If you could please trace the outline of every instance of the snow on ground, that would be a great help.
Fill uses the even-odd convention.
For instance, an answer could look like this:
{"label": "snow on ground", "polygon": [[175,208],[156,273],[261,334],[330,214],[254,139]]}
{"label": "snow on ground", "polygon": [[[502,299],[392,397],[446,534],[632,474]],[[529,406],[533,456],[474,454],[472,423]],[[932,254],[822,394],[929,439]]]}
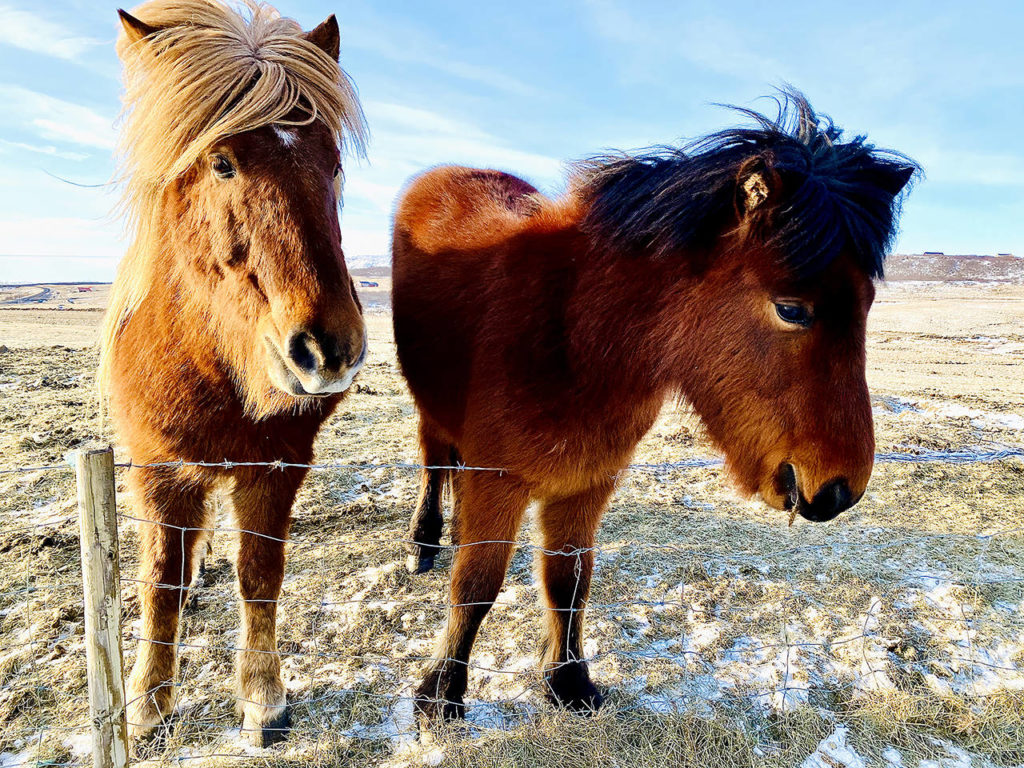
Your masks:
{"label": "snow on ground", "polygon": [[[911,398],[887,395],[880,395],[875,399],[882,405],[876,405],[873,410],[876,416],[887,412],[899,416],[906,414],[919,415],[926,417],[937,416],[947,419],[970,419],[972,426],[980,430],[1002,430],[1024,432],[1024,415],[1013,413],[992,412],[966,406],[960,403],[924,398]],[[1024,344],[1016,345],[1024,349]]]}
{"label": "snow on ground", "polygon": [[848,729],[843,726],[838,726],[829,736],[821,741],[815,751],[801,764],[800,768],[867,768],[866,761],[847,743]]}

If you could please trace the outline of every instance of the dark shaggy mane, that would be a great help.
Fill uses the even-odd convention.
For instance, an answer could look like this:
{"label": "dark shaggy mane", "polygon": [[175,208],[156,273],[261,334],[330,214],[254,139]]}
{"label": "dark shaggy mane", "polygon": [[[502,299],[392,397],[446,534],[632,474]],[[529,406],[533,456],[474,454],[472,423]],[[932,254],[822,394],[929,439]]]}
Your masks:
{"label": "dark shaggy mane", "polygon": [[915,163],[899,153],[874,147],[862,135],[843,143],[841,130],[827,116],[818,116],[802,94],[788,87],[775,99],[779,110],[774,120],[750,109],[731,107],[753,121],[756,126],[725,129],[679,148],[659,146],[635,155],[621,154],[591,158],[576,165],[578,188],[590,204],[583,228],[591,234],[627,251],[645,251],[660,256],[696,251],[711,252],[737,222],[737,213],[743,211],[743,180],[758,172],[773,186],[766,201],[750,214],[751,232],[778,255],[798,279],[818,273],[847,248],[870,277],[882,277],[884,261],[895,233],[902,189],[919,170]]}

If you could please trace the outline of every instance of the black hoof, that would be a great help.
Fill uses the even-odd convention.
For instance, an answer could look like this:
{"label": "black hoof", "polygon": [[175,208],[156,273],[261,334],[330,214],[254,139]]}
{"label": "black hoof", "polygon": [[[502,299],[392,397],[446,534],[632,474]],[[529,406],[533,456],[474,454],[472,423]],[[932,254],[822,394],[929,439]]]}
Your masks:
{"label": "black hoof", "polygon": [[433,555],[429,556],[418,556],[414,554],[408,554],[406,561],[406,567],[409,573],[414,574],[420,574],[425,573],[433,569],[435,564],[435,558]]}
{"label": "black hoof", "polygon": [[440,550],[440,545],[420,544],[413,543],[407,546],[408,555],[406,561],[407,570],[412,574],[420,574],[425,573],[433,569],[435,564],[435,560]]}
{"label": "black hoof", "polygon": [[155,759],[167,749],[172,732],[171,722],[166,721],[143,733],[134,735],[131,740],[131,757],[133,761],[141,762]]}
{"label": "black hoof", "polygon": [[290,717],[289,708],[285,707],[281,710],[280,714],[270,721],[260,726],[246,729],[250,743],[255,747],[266,748],[286,740],[290,729]]}
{"label": "black hoof", "polygon": [[545,675],[546,697],[554,704],[579,714],[595,714],[603,704],[603,697],[598,689],[591,681],[585,666],[577,664],[563,666]]}
{"label": "black hoof", "polygon": [[[464,719],[465,715],[465,705],[462,697],[451,693],[452,689],[441,683],[442,679],[447,676],[435,670],[426,677],[415,692],[414,708],[417,716],[418,725],[420,730],[428,729],[432,723],[445,722]],[[447,687],[449,692],[444,692]]]}
{"label": "black hoof", "polygon": [[461,720],[465,718],[465,705],[463,701],[441,700],[417,694],[414,706],[417,717],[418,730],[429,730],[431,726],[440,723]]}

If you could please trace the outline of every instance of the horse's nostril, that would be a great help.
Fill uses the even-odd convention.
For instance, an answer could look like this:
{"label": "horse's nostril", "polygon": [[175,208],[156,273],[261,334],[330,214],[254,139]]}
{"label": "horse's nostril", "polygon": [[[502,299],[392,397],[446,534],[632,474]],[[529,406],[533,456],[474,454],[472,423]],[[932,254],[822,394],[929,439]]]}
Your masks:
{"label": "horse's nostril", "polygon": [[317,336],[322,354],[324,368],[329,371],[336,372],[340,370],[343,366],[347,357],[347,348],[340,345],[338,341],[334,336],[321,332]]}
{"label": "horse's nostril", "polygon": [[303,372],[312,373],[319,370],[321,356],[319,346],[315,338],[307,332],[293,333],[288,342],[288,355],[292,362]]}
{"label": "horse's nostril", "polygon": [[847,481],[843,478],[837,478],[822,486],[815,495],[810,506],[816,510],[821,519],[827,520],[832,518],[851,507],[855,502]]}
{"label": "horse's nostril", "polygon": [[354,352],[349,344],[340,343],[338,338],[318,328],[312,328],[307,330],[295,332],[289,337],[287,348],[289,358],[300,371],[311,374],[328,372],[336,373],[352,365],[359,352]]}
{"label": "horse's nostril", "polygon": [[346,335],[336,336],[314,325],[298,331],[293,331],[288,337],[285,347],[286,355],[291,366],[300,374],[317,375],[330,380],[357,366],[361,361],[365,348],[365,338],[353,339]]}
{"label": "horse's nostril", "polygon": [[787,510],[791,509],[799,503],[799,491],[795,469],[791,463],[784,463],[778,468],[775,479],[775,490],[785,498],[785,507]]}

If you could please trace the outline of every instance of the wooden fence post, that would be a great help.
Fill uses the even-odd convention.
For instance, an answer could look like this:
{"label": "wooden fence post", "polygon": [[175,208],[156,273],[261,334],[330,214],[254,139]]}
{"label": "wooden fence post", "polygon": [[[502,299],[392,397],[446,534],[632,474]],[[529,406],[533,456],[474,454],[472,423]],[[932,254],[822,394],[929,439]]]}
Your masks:
{"label": "wooden fence post", "polygon": [[74,453],[77,484],[84,600],[86,658],[93,745],[93,763],[95,768],[124,768],[127,764],[127,729],[124,693],[118,536],[117,529],[113,451],[107,446],[82,448]]}

